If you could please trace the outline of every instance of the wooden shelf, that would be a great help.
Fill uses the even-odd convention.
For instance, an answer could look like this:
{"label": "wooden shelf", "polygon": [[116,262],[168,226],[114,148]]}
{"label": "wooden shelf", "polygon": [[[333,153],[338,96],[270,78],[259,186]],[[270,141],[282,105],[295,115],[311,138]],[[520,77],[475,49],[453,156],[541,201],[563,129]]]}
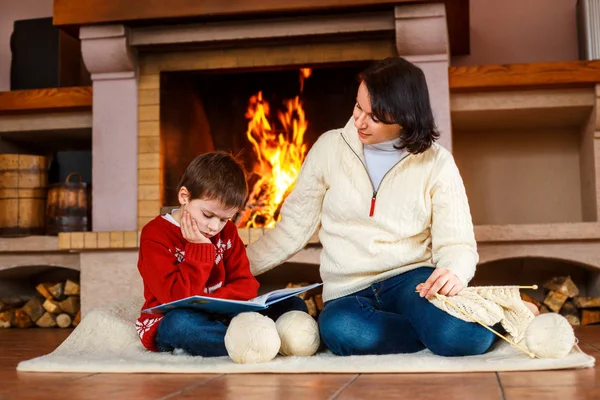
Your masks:
{"label": "wooden shelf", "polygon": [[478,243],[499,242],[529,242],[552,241],[581,241],[600,240],[600,223],[596,222],[582,222],[580,223],[555,223],[551,224],[507,225],[483,225],[475,226],[475,235]]}
{"label": "wooden shelf", "polygon": [[58,237],[54,236],[28,236],[26,237],[0,237],[0,272],[3,279],[11,275],[26,274],[31,274],[33,270],[38,272],[54,267],[60,267],[78,270],[80,267],[80,259],[79,254],[69,252],[58,248]]}
{"label": "wooden shelf", "polygon": [[[475,226],[475,233],[477,241],[481,243],[492,242],[525,242],[548,241],[577,241],[600,240],[600,223],[594,222],[575,223],[540,224],[518,225],[481,225]],[[116,231],[114,232],[83,232],[61,233],[58,238],[41,236],[33,237],[29,243],[36,244],[39,239],[44,247],[34,251],[62,250],[76,250],[137,249],[139,245],[139,231]],[[0,251],[33,251],[28,245],[27,238],[21,239],[4,239],[4,241],[15,241],[10,248],[0,238]],[[253,228],[251,229],[239,229],[240,236],[246,245],[254,242],[269,229]],[[309,240],[308,245],[316,245],[320,244],[317,233]],[[310,257],[314,258],[312,254],[316,249],[312,248]],[[297,257],[299,262],[304,257]],[[18,245],[18,241],[23,241]],[[19,248],[23,250],[13,250]]]}
{"label": "wooden shelf", "polygon": [[43,152],[72,149],[76,150],[89,149],[91,145],[92,111],[92,87],[70,87],[0,92],[0,136],[5,142],[1,151],[19,152],[24,151]]}
{"label": "wooden shelf", "polygon": [[600,81],[600,61],[571,61],[567,62],[560,62],[475,66],[455,66],[449,68],[449,85],[451,90],[489,90],[501,88],[520,87],[520,88],[541,86],[566,85],[573,87],[577,85],[593,84]]}
{"label": "wooden shelf", "polygon": [[24,237],[0,237],[0,253],[31,252],[46,252],[59,251],[58,240],[58,236],[28,236]]}
{"label": "wooden shelf", "polygon": [[89,85],[84,87],[69,87],[27,90],[23,90],[0,92],[0,115],[4,114],[44,112],[55,111],[91,110],[92,104],[92,89]]}

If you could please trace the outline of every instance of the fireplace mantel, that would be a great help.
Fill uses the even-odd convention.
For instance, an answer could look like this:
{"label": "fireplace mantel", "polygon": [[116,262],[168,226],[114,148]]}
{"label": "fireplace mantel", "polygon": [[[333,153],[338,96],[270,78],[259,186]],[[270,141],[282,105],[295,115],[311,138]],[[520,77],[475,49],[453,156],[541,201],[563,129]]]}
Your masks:
{"label": "fireplace mantel", "polygon": [[54,24],[76,35],[79,27],[107,23],[122,23],[130,26],[141,25],[155,25],[179,22],[221,20],[225,18],[238,18],[242,16],[251,18],[278,15],[294,16],[299,13],[326,13],[330,12],[376,10],[384,8],[390,9],[401,4],[436,2],[445,4],[448,27],[449,41],[452,55],[466,55],[470,54],[469,0],[296,0],[290,1],[268,0],[257,1],[251,0],[221,1],[192,1],[184,0],[156,1],[142,8],[136,0],[88,0],[84,2],[76,0],[54,0]]}

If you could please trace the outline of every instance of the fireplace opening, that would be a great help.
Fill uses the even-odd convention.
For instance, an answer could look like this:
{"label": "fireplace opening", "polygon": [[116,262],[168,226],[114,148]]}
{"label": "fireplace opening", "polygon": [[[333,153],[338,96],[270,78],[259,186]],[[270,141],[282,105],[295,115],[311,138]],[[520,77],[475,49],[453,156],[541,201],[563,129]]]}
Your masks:
{"label": "fireplace opening", "polygon": [[292,188],[305,156],[320,134],[332,129],[343,127],[351,116],[358,85],[358,74],[367,66],[366,61],[331,65],[284,67],[278,69],[228,70],[161,73],[160,87],[161,152],[163,206],[177,205],[176,189],[180,178],[189,162],[196,156],[208,151],[221,150],[231,152],[242,160],[248,172],[249,195],[246,207],[235,218],[234,222],[241,228],[272,227],[278,219],[280,206]]}

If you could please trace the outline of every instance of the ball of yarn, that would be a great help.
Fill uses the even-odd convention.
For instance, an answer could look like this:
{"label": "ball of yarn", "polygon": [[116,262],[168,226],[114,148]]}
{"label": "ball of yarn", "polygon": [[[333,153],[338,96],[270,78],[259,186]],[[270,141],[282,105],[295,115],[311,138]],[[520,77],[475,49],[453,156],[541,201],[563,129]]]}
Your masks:
{"label": "ball of yarn", "polygon": [[314,318],[305,312],[299,311],[289,311],[279,317],[276,322],[277,331],[281,340],[281,346],[279,351],[282,355],[289,356],[312,356],[317,351],[320,344],[320,338],[318,325]]}
{"label": "ball of yarn", "polygon": [[558,358],[565,357],[571,350],[575,344],[575,337],[573,329],[565,317],[559,314],[549,313],[538,315],[534,318],[526,330],[525,337],[526,344],[530,351],[540,358]]}
{"label": "ball of yarn", "polygon": [[272,360],[278,353],[281,343],[274,321],[267,317],[254,312],[246,312],[235,316],[231,321],[225,336],[225,346],[229,355],[234,362],[242,364],[249,363],[260,363]]}

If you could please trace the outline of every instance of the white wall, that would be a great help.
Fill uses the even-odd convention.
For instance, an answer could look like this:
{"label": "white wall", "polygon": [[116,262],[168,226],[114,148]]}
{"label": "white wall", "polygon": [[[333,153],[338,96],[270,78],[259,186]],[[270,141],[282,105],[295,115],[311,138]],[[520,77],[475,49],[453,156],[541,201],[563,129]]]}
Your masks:
{"label": "white wall", "polygon": [[467,56],[453,57],[452,65],[475,65],[564,61],[578,60],[576,9],[577,0],[470,0],[470,26],[471,54]]}

